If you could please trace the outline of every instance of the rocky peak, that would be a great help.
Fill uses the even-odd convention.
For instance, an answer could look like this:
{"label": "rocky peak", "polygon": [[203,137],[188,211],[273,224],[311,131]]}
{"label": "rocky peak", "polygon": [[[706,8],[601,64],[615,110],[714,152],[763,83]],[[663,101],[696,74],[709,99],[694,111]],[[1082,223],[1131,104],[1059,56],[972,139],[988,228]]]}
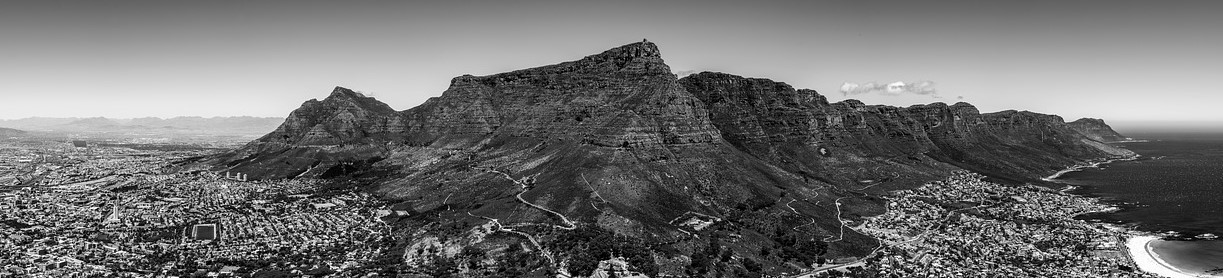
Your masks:
{"label": "rocky peak", "polygon": [[635,58],[641,57],[646,58],[660,58],[661,56],[657,46],[654,43],[644,40],[641,42],[633,43],[610,49],[597,55],[618,57]]}
{"label": "rocky peak", "polygon": [[354,91],[350,89],[339,86],[336,86],[330,94],[328,98],[341,98],[345,97],[350,98],[363,98],[366,97],[362,94]]}
{"label": "rocky peak", "polygon": [[617,70],[623,73],[652,74],[660,74],[671,75],[671,70],[663,61],[658,47],[653,43],[643,40],[642,42],[634,43],[607,50],[599,54],[586,57],[578,62],[600,64],[600,68],[614,65]]}
{"label": "rocky peak", "polygon": [[337,86],[335,87],[330,95],[321,102],[325,105],[342,106],[348,106],[348,108],[356,110],[364,110],[379,113],[395,113],[394,109],[388,105],[371,97],[366,96],[363,94],[346,88]]}
{"label": "rocky peak", "polygon": [[302,106],[290,113],[283,124],[274,131],[257,140],[263,142],[284,143],[298,145],[338,145],[354,143],[365,143],[376,137],[393,135],[404,130],[404,122],[397,112],[388,105],[373,98],[343,87],[335,87],[328,97],[321,101],[313,99],[302,104]]}

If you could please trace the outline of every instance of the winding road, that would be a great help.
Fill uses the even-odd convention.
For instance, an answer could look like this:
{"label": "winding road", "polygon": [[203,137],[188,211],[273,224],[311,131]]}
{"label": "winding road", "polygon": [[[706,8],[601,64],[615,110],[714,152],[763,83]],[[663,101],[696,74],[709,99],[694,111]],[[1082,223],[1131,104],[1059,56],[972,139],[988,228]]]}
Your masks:
{"label": "winding road", "polygon": [[551,265],[555,266],[556,264],[555,259],[549,251],[545,250],[535,237],[527,233],[507,228],[500,223],[498,219],[484,216],[479,216],[472,214],[470,211],[466,213],[470,216],[484,219],[489,220],[496,225],[497,231],[501,232],[505,232],[515,234],[522,236],[528,239],[531,244],[548,260]]}
{"label": "winding road", "polygon": [[509,174],[492,169],[487,169],[486,171],[498,174],[520,186],[522,190],[515,195],[516,199],[527,205],[554,215],[560,218],[565,225],[566,226],[555,225],[551,225],[555,228],[566,230],[571,230],[576,229],[576,224],[562,214],[542,206],[531,203],[522,198],[522,194],[526,193],[528,189],[528,185],[521,180],[525,179],[514,179]]}
{"label": "winding road", "polygon": [[[792,227],[792,230],[798,231],[798,228],[803,227],[809,225],[815,224],[815,218],[810,216],[805,215],[800,213],[794,208],[790,204],[798,200],[793,198],[784,205],[789,209],[795,214],[808,217],[811,222],[809,223]],[[804,202],[810,199],[815,198],[819,196],[819,194],[817,191],[815,196],[809,197],[802,199]],[[818,206],[819,200],[812,205],[814,206]]]}
{"label": "winding road", "polygon": [[482,169],[472,165],[471,168],[486,171],[484,172],[495,173],[520,186],[521,190],[515,196],[518,201],[537,209],[547,212],[560,218],[565,225],[564,226],[545,223],[523,223],[511,225],[503,225],[498,219],[485,216],[475,215],[468,211],[469,216],[485,219],[491,221],[496,227],[498,232],[504,232],[519,235],[527,239],[549,262],[554,267],[558,266],[551,252],[545,249],[533,235],[520,231],[514,230],[508,227],[515,227],[535,225],[545,226],[565,230],[573,230],[577,227],[575,223],[562,214],[542,206],[531,203],[525,200],[522,196],[529,188],[528,184],[524,182],[528,178],[515,179],[507,173],[491,169]]}

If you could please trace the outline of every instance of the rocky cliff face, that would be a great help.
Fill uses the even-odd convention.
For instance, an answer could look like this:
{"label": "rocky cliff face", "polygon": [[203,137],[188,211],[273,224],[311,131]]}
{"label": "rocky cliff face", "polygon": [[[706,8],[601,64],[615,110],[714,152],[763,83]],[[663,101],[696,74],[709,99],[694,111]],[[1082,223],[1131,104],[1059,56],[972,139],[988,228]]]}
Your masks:
{"label": "rocky cliff face", "polygon": [[[494,219],[532,242],[549,260],[564,261],[580,275],[588,275],[580,264],[605,251],[643,259],[631,264],[642,269],[662,265],[681,270],[699,267],[694,259],[724,250],[767,265],[777,274],[821,258],[861,256],[875,246],[876,240],[844,228],[844,222],[883,212],[881,194],[945,177],[954,170],[967,169],[1013,180],[1029,181],[1079,161],[1125,153],[1076,133],[1060,117],[1027,112],[1007,111],[983,114],[967,103],[895,107],[864,104],[854,100],[832,103],[815,91],[796,89],[782,82],[707,72],[676,79],[652,42],[640,42],[622,46],[575,61],[493,75],[455,77],[447,91],[415,108],[397,112],[381,103],[339,87],[324,101],[308,101],[290,115],[280,128],[243,148],[213,159],[213,169],[247,173],[251,178],[324,177],[342,175],[393,201],[414,215],[395,223],[407,238],[443,238],[441,227],[475,227]],[[591,251],[569,241],[605,232],[651,247],[644,254],[635,249]],[[412,262],[433,260],[428,255],[398,254]],[[765,248],[805,250],[769,256]],[[486,243],[479,249],[501,250]]]}
{"label": "rocky cliff face", "polygon": [[[855,100],[831,103],[812,90],[797,90],[786,84],[765,79],[741,77],[722,73],[703,72],[679,80],[688,90],[707,104],[713,120],[725,139],[747,153],[763,157],[792,170],[843,183],[888,175],[923,176],[934,173],[931,159],[963,168],[1016,180],[1026,180],[1076,161],[1111,155],[1120,150],[1082,143],[1083,136],[1072,130],[1060,117],[1029,112],[1006,111],[982,114],[968,103],[916,105],[906,108],[863,104]],[[880,166],[865,167],[861,162],[871,160]]]}
{"label": "rocky cliff face", "polygon": [[636,146],[711,142],[718,134],[707,119],[701,103],[676,83],[676,78],[661,58],[656,45],[647,41],[623,46],[571,62],[487,76],[461,76],[453,79],[449,88],[441,95],[403,113],[409,120],[408,132],[430,138],[445,136],[481,136],[493,134],[509,136],[576,140],[602,146]]}
{"label": "rocky cliff face", "polygon": [[1091,139],[1102,142],[1113,142],[1124,141],[1130,139],[1115,131],[1101,119],[1087,118],[1084,118],[1068,123],[1068,126],[1077,132]]}

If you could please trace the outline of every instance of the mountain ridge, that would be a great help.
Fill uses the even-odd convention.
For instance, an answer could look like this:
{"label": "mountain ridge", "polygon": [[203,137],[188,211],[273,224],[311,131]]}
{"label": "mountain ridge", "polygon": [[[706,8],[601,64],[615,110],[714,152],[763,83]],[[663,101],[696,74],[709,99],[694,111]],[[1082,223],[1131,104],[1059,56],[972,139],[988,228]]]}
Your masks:
{"label": "mountain ridge", "polygon": [[[903,107],[864,104],[856,99],[832,103],[817,92],[766,79],[707,72],[677,78],[664,63],[656,45],[645,41],[615,48],[574,61],[484,76],[463,75],[452,79],[448,90],[418,106],[400,111],[339,86],[325,100],[308,100],[273,132],[241,148],[206,160],[208,170],[244,173],[253,179],[345,177],[415,215],[393,222],[399,232],[418,241],[401,243],[400,249],[431,242],[429,246],[474,248],[471,242],[446,238],[437,224],[471,228],[494,223],[516,226],[513,234],[524,235],[548,260],[535,261],[543,268],[558,269],[557,261],[586,262],[593,253],[567,249],[565,238],[589,232],[620,234],[654,250],[618,250],[652,258],[632,264],[650,275],[661,271],[651,266],[673,264],[668,258],[696,258],[706,245],[721,244],[732,248],[735,255],[758,261],[777,271],[807,265],[819,258],[844,258],[866,255],[876,240],[845,228],[845,222],[884,212],[882,197],[889,190],[908,189],[964,169],[1019,183],[1040,183],[1038,178],[1084,160],[1133,155],[1128,151],[1098,142],[1070,128],[1061,117],[1016,110],[982,113],[968,103],[936,103]],[[778,258],[759,254],[763,247],[779,248],[803,246],[811,252]],[[405,254],[397,259],[421,267],[438,258],[423,252]],[[710,221],[709,229],[682,223]],[[584,277],[586,268],[569,266]]]}

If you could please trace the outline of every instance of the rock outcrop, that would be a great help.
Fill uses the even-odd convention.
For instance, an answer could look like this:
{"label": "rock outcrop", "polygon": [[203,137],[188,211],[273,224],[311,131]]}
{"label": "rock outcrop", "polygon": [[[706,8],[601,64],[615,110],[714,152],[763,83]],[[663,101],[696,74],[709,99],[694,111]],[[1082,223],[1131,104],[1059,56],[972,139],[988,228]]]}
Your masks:
{"label": "rock outcrop", "polygon": [[1130,139],[1120,134],[1114,130],[1101,119],[1087,118],[1083,118],[1078,120],[1068,123],[1069,127],[1081,134],[1091,139],[1102,142],[1116,142],[1129,140]]}

